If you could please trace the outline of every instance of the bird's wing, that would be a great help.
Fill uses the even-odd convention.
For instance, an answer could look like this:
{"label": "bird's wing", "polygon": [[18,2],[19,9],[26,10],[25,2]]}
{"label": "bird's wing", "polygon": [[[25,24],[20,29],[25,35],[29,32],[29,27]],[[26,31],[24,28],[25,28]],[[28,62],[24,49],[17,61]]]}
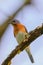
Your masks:
{"label": "bird's wing", "polygon": [[25,29],[27,33],[28,33],[28,32],[25,26],[24,27]]}

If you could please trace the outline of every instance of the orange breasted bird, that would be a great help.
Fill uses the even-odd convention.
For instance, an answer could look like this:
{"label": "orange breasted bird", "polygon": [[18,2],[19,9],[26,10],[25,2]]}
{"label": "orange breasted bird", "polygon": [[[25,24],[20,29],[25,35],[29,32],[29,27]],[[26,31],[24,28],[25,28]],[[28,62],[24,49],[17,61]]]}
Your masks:
{"label": "orange breasted bird", "polygon": [[[14,33],[14,37],[15,37],[18,43],[19,44],[21,44],[24,40],[25,42],[26,38],[30,37],[29,36],[28,32],[25,26],[22,24],[17,20],[13,20],[11,23],[13,26]],[[27,53],[32,63],[34,63],[34,60],[30,50],[30,46],[29,46],[25,48],[25,50]]]}

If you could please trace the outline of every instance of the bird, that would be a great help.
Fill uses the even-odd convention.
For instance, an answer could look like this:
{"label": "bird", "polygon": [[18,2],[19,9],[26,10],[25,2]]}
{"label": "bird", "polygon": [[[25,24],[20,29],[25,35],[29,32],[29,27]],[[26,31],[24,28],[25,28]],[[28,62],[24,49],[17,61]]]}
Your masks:
{"label": "bird", "polygon": [[[14,19],[16,20],[14,20],[11,22],[10,23],[12,24],[13,28],[14,37],[15,37],[18,43],[19,44],[20,44],[24,41],[28,39],[29,35],[29,34],[25,26],[21,23],[19,22],[21,21]],[[30,50],[30,46],[29,46],[25,48],[25,50],[27,53],[29,57],[31,62],[34,63],[34,60],[32,54]],[[19,52],[18,51],[18,53],[19,53]]]}

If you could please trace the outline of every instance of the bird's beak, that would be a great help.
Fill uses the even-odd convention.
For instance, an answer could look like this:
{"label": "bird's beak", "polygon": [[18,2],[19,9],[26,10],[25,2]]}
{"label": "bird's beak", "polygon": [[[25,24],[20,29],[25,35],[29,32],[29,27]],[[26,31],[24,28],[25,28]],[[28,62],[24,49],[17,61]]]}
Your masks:
{"label": "bird's beak", "polygon": [[12,21],[11,21],[8,23],[14,25],[16,23]]}

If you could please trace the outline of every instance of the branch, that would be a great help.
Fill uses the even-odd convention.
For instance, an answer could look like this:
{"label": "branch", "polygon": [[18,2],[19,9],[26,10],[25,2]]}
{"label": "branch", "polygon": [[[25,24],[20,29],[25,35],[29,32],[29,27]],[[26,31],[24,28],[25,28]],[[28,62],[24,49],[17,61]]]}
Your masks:
{"label": "branch", "polygon": [[10,16],[8,18],[1,26],[0,24],[0,38],[1,38],[9,24],[10,20],[11,22],[20,10],[21,11],[24,6],[32,2],[30,1],[32,0],[25,0],[24,4],[19,8],[17,8],[19,9]]}
{"label": "branch", "polygon": [[1,65],[8,65],[8,64],[13,58],[13,56],[14,58],[17,53],[18,55],[19,50],[21,52],[29,45],[36,39],[43,34],[43,24],[40,26],[39,26],[35,29],[29,32],[29,36],[28,40],[27,40],[23,42],[21,43],[23,44],[18,45],[9,55],[4,61]]}

